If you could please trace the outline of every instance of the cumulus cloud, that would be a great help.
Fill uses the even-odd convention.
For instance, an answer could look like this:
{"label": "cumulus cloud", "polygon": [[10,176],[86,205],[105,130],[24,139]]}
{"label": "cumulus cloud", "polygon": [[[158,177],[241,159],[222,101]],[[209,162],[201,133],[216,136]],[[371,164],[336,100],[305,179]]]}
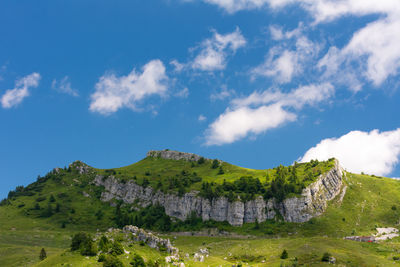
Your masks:
{"label": "cumulus cloud", "polygon": [[[302,73],[304,68],[303,66],[317,56],[320,49],[320,45],[311,41],[305,36],[301,32],[303,26],[301,24],[299,27],[291,31],[284,32],[276,26],[271,26],[270,29],[272,38],[278,41],[282,41],[283,45],[274,46],[270,50],[263,63],[251,70],[252,79],[253,79],[259,76],[271,77],[281,83],[287,83],[291,81],[293,77]],[[294,43],[294,48],[290,49],[284,47],[290,42],[286,41],[293,38],[296,39]]]}
{"label": "cumulus cloud", "polygon": [[223,35],[215,31],[213,37],[209,39],[204,40],[199,47],[200,51],[191,63],[190,67],[196,70],[207,71],[212,71],[221,70],[225,69],[226,65],[226,61],[229,54],[235,53],[238,49],[246,45],[246,40],[241,33],[238,27],[234,32]]}
{"label": "cumulus cloud", "polygon": [[142,72],[139,73],[134,70],[126,76],[121,76],[119,77],[114,74],[106,74],[101,77],[95,87],[95,91],[91,96],[91,103],[89,109],[93,112],[97,112],[101,114],[106,115],[113,113],[122,108],[126,107],[134,110],[138,110],[138,103],[148,97],[156,95],[161,96],[166,95],[168,78],[166,74],[166,70],[164,64],[159,60],[152,60],[142,67]]}
{"label": "cumulus cloud", "polygon": [[[363,16],[375,14],[382,15],[353,34],[349,43],[342,48],[333,47],[323,60],[319,63],[319,67],[325,67],[330,70],[324,76],[332,81],[349,86],[351,90],[358,91],[362,89],[363,81],[372,83],[376,86],[380,86],[388,77],[398,75],[400,67],[400,25],[400,0],[386,0],[382,1],[370,0],[360,1],[356,0],[239,0],[202,0],[205,2],[216,5],[230,13],[248,9],[258,9],[264,7],[269,7],[278,11],[289,5],[298,5],[308,12],[314,19],[314,25],[331,22],[345,16]],[[298,66],[292,51],[282,51],[279,58],[276,54],[270,54],[263,65],[256,69],[254,73],[267,76],[277,76],[282,81],[290,80]],[[284,33],[279,27],[271,26],[271,35],[273,40],[281,40],[291,33]],[[329,66],[334,63],[335,69]]]}
{"label": "cumulus cloud", "polygon": [[13,89],[7,90],[3,96],[1,98],[1,103],[3,108],[10,108],[15,106],[19,104],[23,101],[24,98],[28,97],[30,93],[29,90],[30,87],[37,87],[41,78],[40,74],[35,72],[20,79],[16,81],[15,86]]}
{"label": "cumulus cloud", "polygon": [[383,175],[387,175],[392,172],[399,161],[400,153],[400,128],[393,131],[380,132],[379,130],[372,130],[371,132],[353,131],[338,138],[330,138],[322,140],[321,142],[307,151],[301,159],[302,162],[310,161],[311,159],[326,160],[332,157],[339,159],[340,163],[349,171],[357,173],[364,172],[370,174]]}
{"label": "cumulus cloud", "polygon": [[296,111],[300,111],[305,105],[314,105],[333,96],[334,92],[334,88],[330,83],[305,86],[300,87],[288,93],[283,93],[279,91],[268,90],[260,93],[256,92],[244,98],[238,98],[231,101],[231,106],[210,125],[206,131],[206,145],[220,145],[232,143],[245,137],[252,134],[257,135],[263,133],[268,130],[279,127],[285,123],[295,121],[297,118]]}
{"label": "cumulus cloud", "polygon": [[78,91],[72,88],[71,83],[68,76],[66,76],[59,81],[56,80],[58,79],[54,79],[52,82],[52,89],[53,89],[59,92],[71,95],[72,96],[77,97],[79,96]]}

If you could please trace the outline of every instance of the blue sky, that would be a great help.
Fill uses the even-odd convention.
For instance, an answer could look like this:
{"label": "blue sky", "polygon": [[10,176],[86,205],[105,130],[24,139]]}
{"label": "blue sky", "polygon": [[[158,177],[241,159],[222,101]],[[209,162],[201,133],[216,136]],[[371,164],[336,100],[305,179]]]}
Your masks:
{"label": "blue sky", "polygon": [[396,0],[377,1],[279,0],[159,0],[143,1],[121,0],[17,1],[5,0],[0,2],[0,138],[1,198],[17,185],[27,185],[57,166],[63,167],[78,159],[98,168],[109,168],[127,165],[142,159],[148,150],[168,148],[221,159],[245,167],[262,169],[299,160],[325,159],[335,155],[349,171],[400,177],[398,162],[400,154],[399,82],[400,60],[400,3]]}

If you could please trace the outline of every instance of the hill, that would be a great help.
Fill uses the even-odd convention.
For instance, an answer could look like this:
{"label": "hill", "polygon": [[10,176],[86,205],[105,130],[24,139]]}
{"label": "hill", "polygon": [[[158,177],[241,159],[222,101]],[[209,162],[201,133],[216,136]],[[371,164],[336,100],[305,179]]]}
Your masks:
{"label": "hill", "polygon": [[[94,234],[98,231],[105,231],[110,227],[121,227],[130,223],[158,232],[170,238],[180,250],[181,258],[187,263],[202,266],[232,265],[241,262],[263,265],[267,263],[271,265],[289,264],[320,265],[322,254],[327,251],[334,256],[337,262],[349,266],[385,266],[394,263],[393,257],[398,257],[399,238],[372,244],[343,240],[345,236],[363,235],[370,236],[375,233],[377,227],[397,227],[400,217],[400,183],[396,180],[374,176],[345,173],[339,194],[329,201],[323,213],[300,223],[285,221],[278,210],[273,218],[244,224],[238,227],[223,221],[205,220],[193,213],[184,220],[167,215],[165,207],[151,203],[147,206],[136,199],[130,203],[118,198],[104,199],[108,195],[106,187],[96,185],[96,180],[114,179],[121,186],[132,184],[142,187],[145,192],[151,190],[180,197],[190,194],[212,201],[225,198],[230,202],[248,203],[260,198],[267,202],[272,199],[280,203],[292,198],[300,199],[303,192],[335,168],[335,160],[297,164],[286,167],[280,166],[270,170],[254,170],[238,167],[219,160],[195,158],[169,159],[154,153],[131,166],[106,170],[93,168],[79,161],[73,163],[67,168],[56,168],[44,177],[38,177],[37,181],[25,187],[19,187],[12,191],[0,206],[0,266],[12,266],[31,265],[37,263],[40,249],[45,246],[50,261],[59,263],[66,260],[62,256],[71,244],[71,235],[81,231]],[[69,254],[75,266],[102,265],[94,260],[84,264],[86,258],[77,254]],[[205,248],[210,252],[203,262],[195,261],[194,254]],[[146,260],[155,252],[137,250]],[[288,251],[289,259],[279,259],[284,248]],[[50,266],[44,260],[41,266]]]}

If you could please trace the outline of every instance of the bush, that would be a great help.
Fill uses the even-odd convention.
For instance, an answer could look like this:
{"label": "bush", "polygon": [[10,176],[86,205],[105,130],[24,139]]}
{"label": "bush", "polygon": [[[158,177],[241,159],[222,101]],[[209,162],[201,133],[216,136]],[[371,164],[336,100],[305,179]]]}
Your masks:
{"label": "bush", "polygon": [[129,263],[134,267],[146,267],[146,265],[143,258],[140,255],[136,254],[135,254],[131,262]]}
{"label": "bush", "polygon": [[393,256],[393,260],[397,261],[400,260],[400,257],[398,256]]}
{"label": "bush", "polygon": [[206,158],[202,157],[196,162],[200,165],[200,164],[204,164],[205,163],[205,159]]}
{"label": "bush", "polygon": [[218,168],[219,166],[219,161],[216,159],[214,159],[212,163],[212,164],[211,168],[214,169]]}
{"label": "bush", "polygon": [[99,242],[99,246],[98,244],[99,249],[103,252],[107,252],[110,246],[110,242],[107,238],[107,237],[103,235],[100,239]]}
{"label": "bush", "polygon": [[86,256],[93,256],[97,255],[97,247],[96,245],[90,237],[84,241],[81,245],[80,251],[81,255]]}
{"label": "bush", "polygon": [[105,255],[105,257],[103,263],[103,267],[124,267],[124,264],[116,257],[112,255]]}
{"label": "bush", "polygon": [[397,207],[394,205],[390,208],[395,211],[396,209],[397,211]]}
{"label": "bush", "polygon": [[41,261],[47,258],[47,256],[46,252],[44,248],[42,248],[40,252],[39,258]]}
{"label": "bush", "polygon": [[100,254],[98,258],[98,262],[104,262],[106,259],[106,254]]}
{"label": "bush", "polygon": [[124,249],[121,243],[117,241],[114,241],[111,248],[111,254],[114,255],[122,255],[124,253]]}
{"label": "bush", "polygon": [[281,254],[280,258],[283,259],[287,259],[288,257],[288,253],[285,248]]}
{"label": "bush", "polygon": [[76,234],[75,234],[72,239],[71,244],[71,251],[75,251],[80,249],[82,244],[88,239],[91,237],[87,234],[83,232],[81,232]]}
{"label": "bush", "polygon": [[322,257],[321,260],[321,261],[325,262],[329,262],[331,255],[330,253],[326,252],[325,252]]}

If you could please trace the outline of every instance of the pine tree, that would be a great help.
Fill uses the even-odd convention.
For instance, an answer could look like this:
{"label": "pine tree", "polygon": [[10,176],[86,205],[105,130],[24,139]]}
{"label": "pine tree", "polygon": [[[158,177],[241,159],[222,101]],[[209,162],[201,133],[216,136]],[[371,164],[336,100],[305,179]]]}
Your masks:
{"label": "pine tree", "polygon": [[40,252],[39,258],[41,261],[47,258],[47,256],[46,252],[44,248],[42,248]]}

